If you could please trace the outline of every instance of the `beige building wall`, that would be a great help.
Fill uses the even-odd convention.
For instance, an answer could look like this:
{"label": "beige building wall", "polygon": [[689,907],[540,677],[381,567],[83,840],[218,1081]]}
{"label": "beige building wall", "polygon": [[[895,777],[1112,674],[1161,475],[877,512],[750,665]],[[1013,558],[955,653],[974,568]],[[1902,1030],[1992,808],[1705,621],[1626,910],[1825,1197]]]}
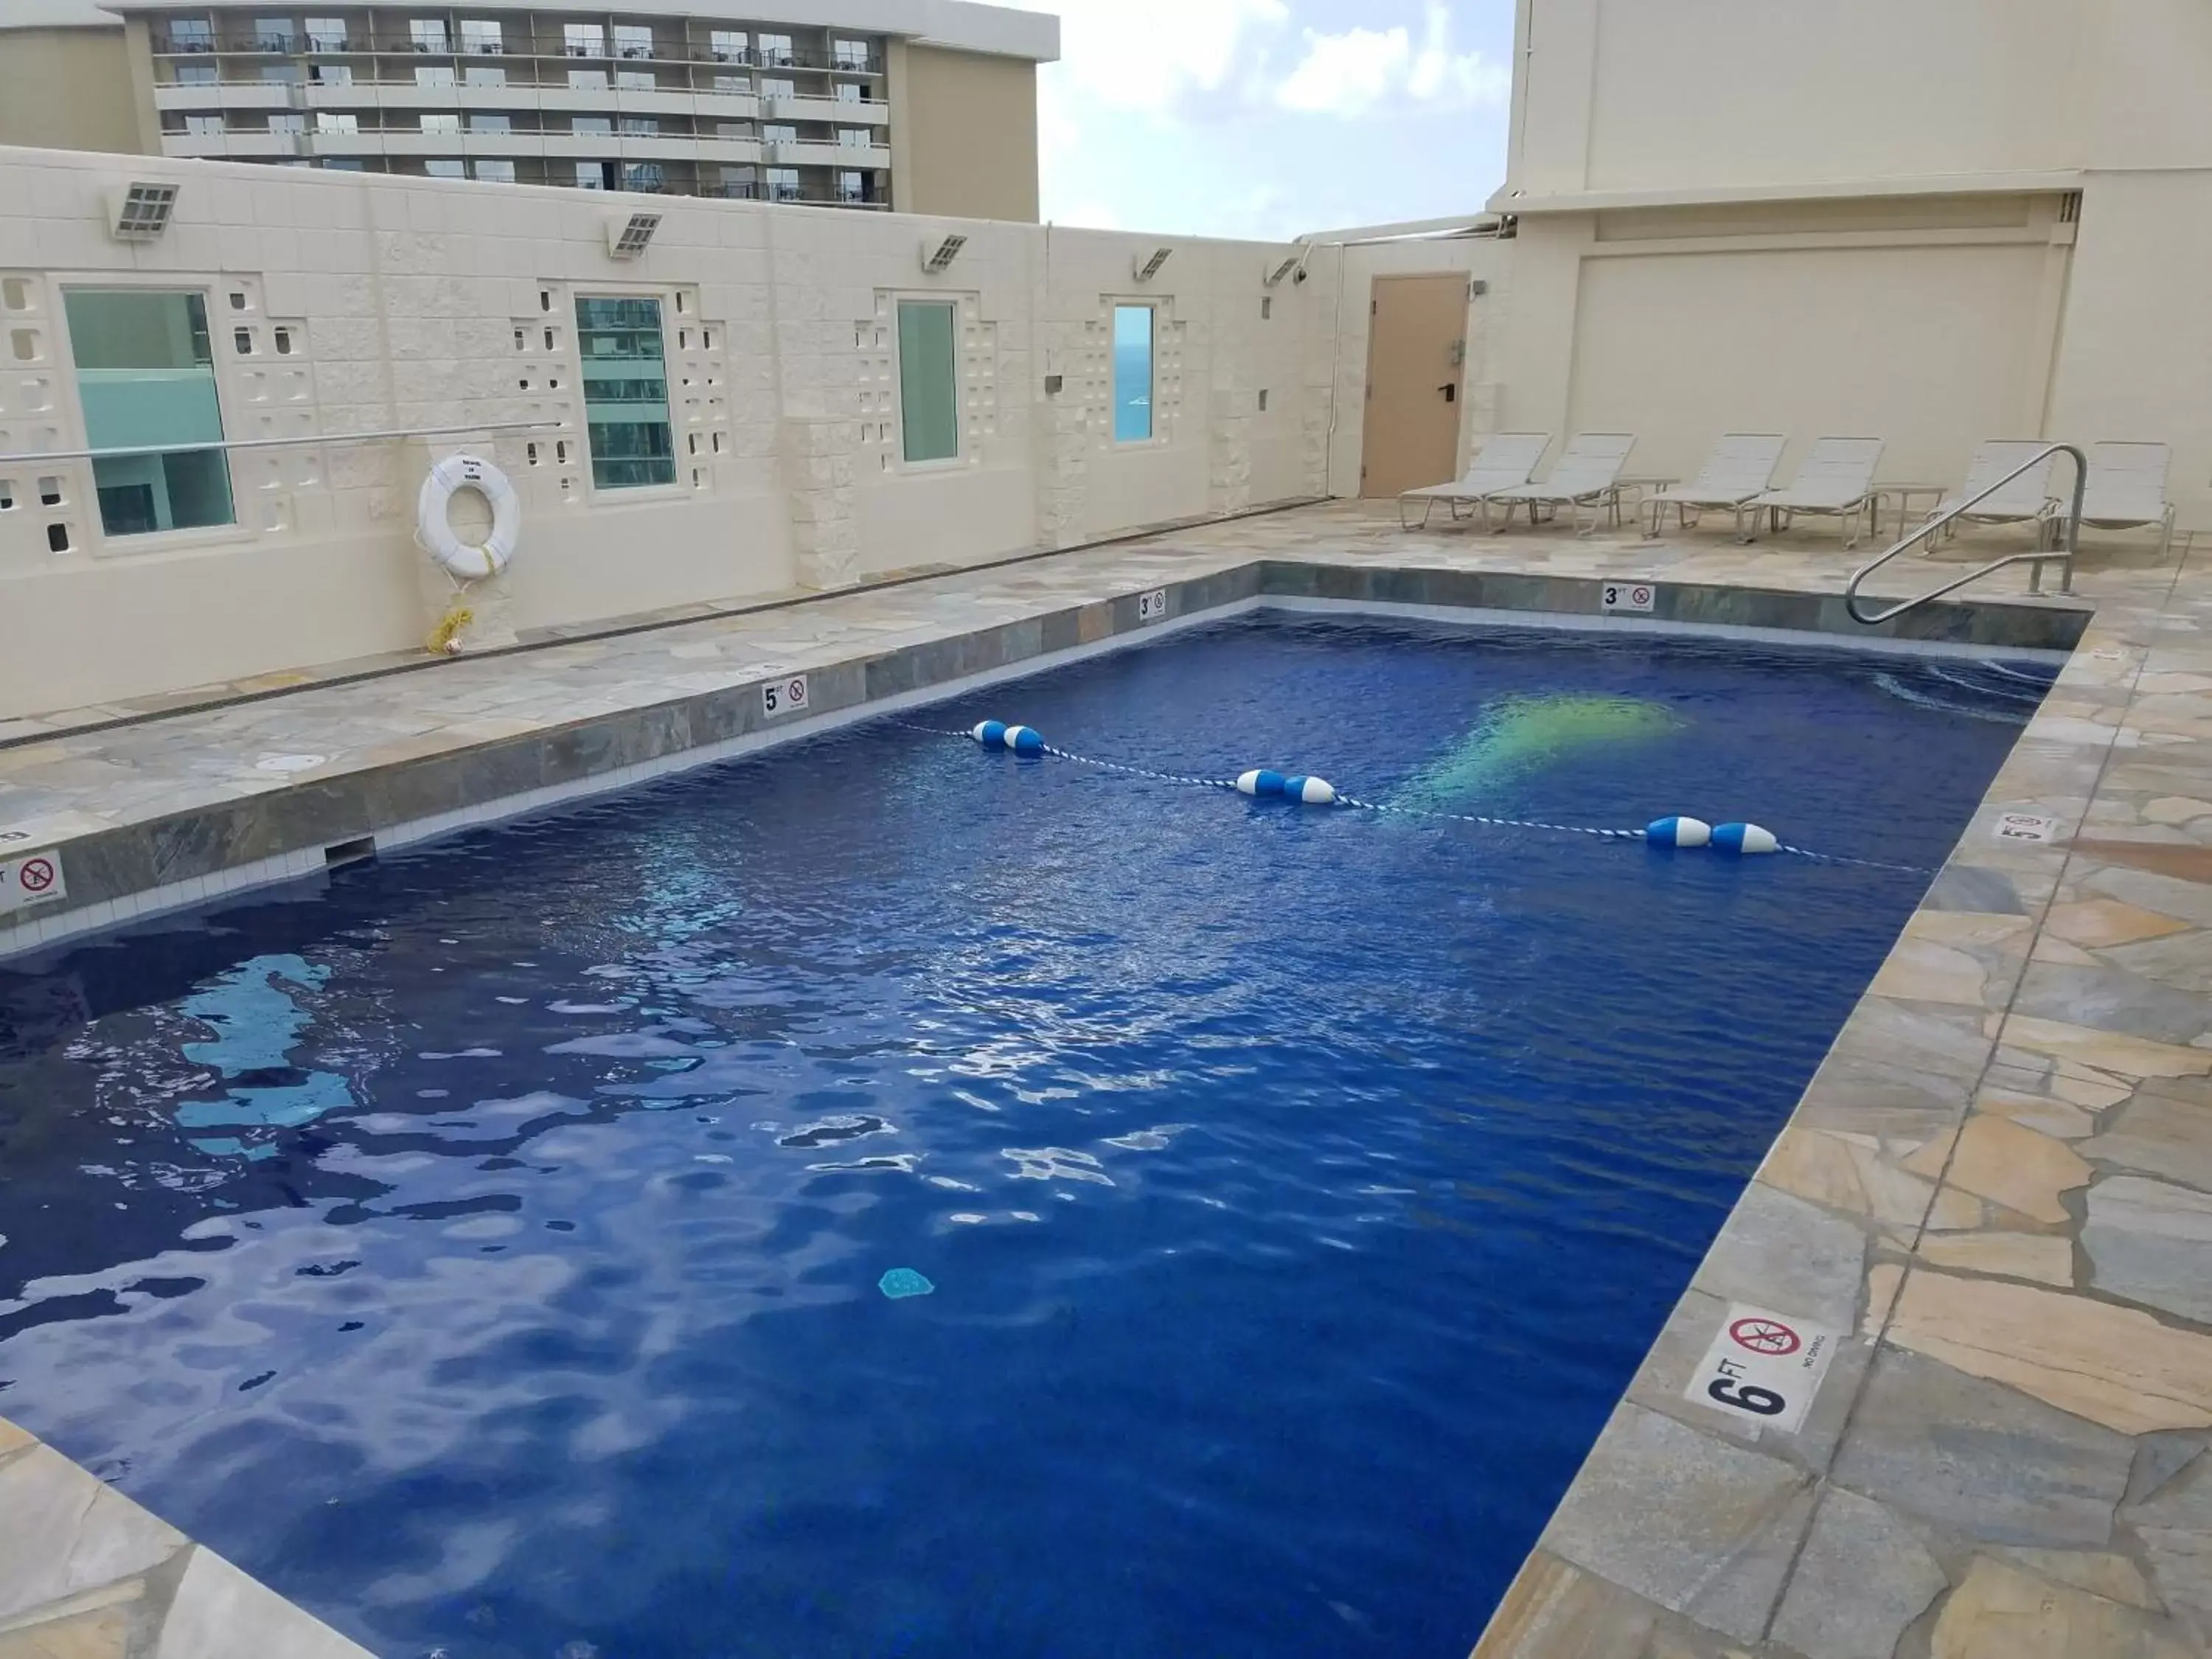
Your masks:
{"label": "beige building wall", "polygon": [[[482,636],[607,620],[683,605],[840,586],[918,566],[968,564],[1324,491],[1327,379],[1312,369],[1314,287],[1281,287],[1262,322],[1263,277],[1280,246],[716,202],[52,152],[0,153],[0,454],[87,448],[63,295],[70,285],[144,284],[206,295],[227,437],[239,439],[458,426],[467,433],[432,441],[276,447],[234,454],[234,526],[106,538],[87,461],[0,464],[0,718],[416,647],[456,592],[416,544],[416,492],[432,460],[459,449],[490,454],[517,486],[524,528],[508,574],[469,592]],[[666,487],[595,489],[580,398],[574,299],[612,292],[661,301],[678,476]],[[908,465],[901,439],[896,303],[913,296],[956,306],[958,453]],[[1154,437],[1143,444],[1114,441],[1109,339],[1115,302],[1158,309]],[[177,182],[176,218],[157,241],[125,245],[107,232],[107,193],[127,177]],[[642,258],[611,258],[607,227],[637,210],[663,216]],[[952,230],[969,240],[947,271],[925,273],[920,247]],[[1133,267],[1162,245],[1171,258],[1146,283]]]}
{"label": "beige building wall", "polygon": [[2212,211],[2212,108],[2191,90],[2212,83],[2212,12],[2190,0],[1873,0],[1845,9],[1806,0],[1522,0],[1509,181],[1490,205],[1521,216],[1503,365],[1503,420],[1512,426],[1628,427],[1643,434],[1632,471],[1683,471],[1725,429],[1787,429],[1796,454],[1824,432],[1886,437],[1885,479],[1956,481],[1979,438],[2152,439],[2174,445],[2172,488],[2185,526],[2212,528],[2211,308],[2195,277]]}
{"label": "beige building wall", "polygon": [[113,152],[158,151],[158,137],[148,143],[152,117],[149,66],[143,59],[134,67],[121,21],[111,28],[58,27],[11,29],[0,37],[0,144]]}
{"label": "beige building wall", "polygon": [[894,115],[893,205],[901,211],[1034,222],[1039,218],[1036,64],[1027,60],[899,42],[893,45],[889,72]]}

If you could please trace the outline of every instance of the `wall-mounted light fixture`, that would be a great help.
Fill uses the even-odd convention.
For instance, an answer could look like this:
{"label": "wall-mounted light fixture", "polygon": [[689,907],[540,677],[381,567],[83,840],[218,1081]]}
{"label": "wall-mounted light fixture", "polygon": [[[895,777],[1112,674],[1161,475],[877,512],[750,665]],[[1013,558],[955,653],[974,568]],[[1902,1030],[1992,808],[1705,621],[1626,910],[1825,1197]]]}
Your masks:
{"label": "wall-mounted light fixture", "polygon": [[1140,282],[1148,281],[1154,277],[1171,255],[1172,249],[1165,247],[1155,249],[1149,256],[1139,256],[1132,263],[1135,280]]}
{"label": "wall-mounted light fixture", "polygon": [[940,236],[933,234],[924,237],[921,245],[921,268],[927,274],[934,275],[942,273],[951,264],[964,247],[967,239],[965,235],[958,233],[945,233]]}
{"label": "wall-mounted light fixture", "polygon": [[1280,283],[1284,277],[1299,267],[1302,255],[1294,252],[1284,258],[1266,272],[1262,279],[1263,286],[1271,288]]}
{"label": "wall-mounted light fixture", "polygon": [[125,241],[152,241],[162,234],[169,222],[179,189],[177,185],[134,182],[110,193],[108,200],[110,231],[116,240]]}
{"label": "wall-mounted light fixture", "polygon": [[611,257],[620,259],[640,258],[649,246],[661,222],[662,216],[657,212],[633,212],[625,217],[610,217],[605,222],[608,252]]}

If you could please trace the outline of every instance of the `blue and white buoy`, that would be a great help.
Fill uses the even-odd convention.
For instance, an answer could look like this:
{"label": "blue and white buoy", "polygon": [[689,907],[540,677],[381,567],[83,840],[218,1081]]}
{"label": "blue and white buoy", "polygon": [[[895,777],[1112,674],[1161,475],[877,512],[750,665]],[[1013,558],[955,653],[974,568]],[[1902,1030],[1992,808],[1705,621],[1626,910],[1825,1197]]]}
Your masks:
{"label": "blue and white buoy", "polygon": [[1685,848],[1703,848],[1714,840],[1714,831],[1705,822],[1692,817],[1674,816],[1655,820],[1648,825],[1644,832],[1647,842],[1652,845]]}
{"label": "blue and white buoy", "polygon": [[1257,798],[1281,798],[1308,805],[1331,805],[1338,799],[1334,787],[1325,779],[1304,775],[1286,775],[1267,769],[1246,771],[1237,778],[1234,785],[1241,793]]}
{"label": "blue and white buoy", "polygon": [[1036,757],[1044,753],[1045,744],[1042,737],[1030,727],[994,720],[985,720],[973,728],[971,735],[984,746],[1002,748],[1024,757]]}
{"label": "blue and white buoy", "polygon": [[1719,825],[1711,831],[1711,842],[1717,849],[1742,855],[1772,854],[1778,850],[1778,842],[1771,831],[1754,824],[1734,823]]}

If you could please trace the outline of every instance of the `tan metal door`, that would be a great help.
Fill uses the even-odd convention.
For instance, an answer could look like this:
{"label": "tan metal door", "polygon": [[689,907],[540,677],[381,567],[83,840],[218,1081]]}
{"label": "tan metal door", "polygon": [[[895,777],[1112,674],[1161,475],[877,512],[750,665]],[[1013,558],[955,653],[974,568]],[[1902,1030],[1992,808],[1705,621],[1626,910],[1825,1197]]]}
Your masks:
{"label": "tan metal door", "polygon": [[1463,274],[1378,276],[1373,281],[1363,450],[1362,495],[1389,497],[1411,488],[1448,481],[1455,477],[1461,411],[1456,399],[1463,372],[1468,289]]}

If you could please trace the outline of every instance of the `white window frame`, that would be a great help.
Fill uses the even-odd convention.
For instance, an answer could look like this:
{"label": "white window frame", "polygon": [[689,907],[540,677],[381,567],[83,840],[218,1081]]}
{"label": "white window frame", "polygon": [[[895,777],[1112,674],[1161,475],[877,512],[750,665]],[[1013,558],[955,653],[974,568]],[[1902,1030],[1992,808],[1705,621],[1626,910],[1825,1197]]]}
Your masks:
{"label": "white window frame", "polygon": [[[1119,295],[1107,298],[1108,374],[1108,446],[1114,450],[1136,450],[1165,445],[1160,404],[1160,360],[1163,313],[1166,307],[1159,299]],[[1121,308],[1144,308],[1152,313],[1150,335],[1149,435],[1141,439],[1121,439],[1114,430],[1115,373],[1115,315]]]}
{"label": "white window frame", "polygon": [[[566,319],[577,350],[577,425],[582,478],[587,500],[593,503],[623,504],[690,497],[696,493],[685,479],[684,427],[679,416],[678,381],[670,349],[673,342],[671,319],[676,315],[674,289],[644,284],[570,284]],[[576,301],[586,299],[653,299],[659,304],[673,474],[668,483],[611,486],[604,489],[596,483],[585,404],[582,345]]]}
{"label": "white window frame", "polygon": [[[252,543],[260,534],[247,520],[232,450],[227,449],[234,518],[230,523],[110,538],[98,507],[92,462],[75,463],[82,471],[72,476],[71,489],[80,478],[85,491],[81,506],[85,540],[79,544],[95,558],[125,557],[174,548]],[[170,293],[197,294],[202,298],[208,321],[218,412],[226,440],[237,435],[233,416],[246,404],[242,393],[230,384],[230,364],[237,359],[226,347],[218,308],[221,292],[172,273],[115,270],[77,276],[55,283],[56,288],[145,289]],[[65,304],[58,292],[53,311],[58,362],[67,367],[67,395],[78,434],[88,430],[77,380],[74,344],[69,336]],[[79,511],[81,503],[72,500],[69,507]]]}
{"label": "white window frame", "polygon": [[[890,310],[891,384],[895,391],[896,418],[892,446],[895,471],[906,473],[929,474],[958,469],[969,464],[971,447],[964,396],[966,359],[963,302],[969,295],[938,290],[909,289],[892,292]],[[903,302],[950,305],[952,312],[952,385],[955,447],[952,456],[920,461],[908,461],[904,453],[904,389],[902,338],[898,323],[899,305]]]}

